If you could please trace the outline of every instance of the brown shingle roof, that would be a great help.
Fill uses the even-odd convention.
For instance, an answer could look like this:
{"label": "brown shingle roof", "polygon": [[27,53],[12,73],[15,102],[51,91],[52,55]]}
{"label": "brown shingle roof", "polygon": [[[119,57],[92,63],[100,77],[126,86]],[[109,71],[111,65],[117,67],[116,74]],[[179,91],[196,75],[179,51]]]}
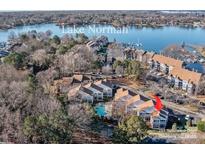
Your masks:
{"label": "brown shingle roof", "polygon": [[201,78],[202,74],[200,73],[195,72],[191,71],[181,68],[173,68],[173,69],[170,74],[174,76],[174,77],[178,77],[183,80],[190,82],[193,82],[194,84],[198,84]]}
{"label": "brown shingle roof", "polygon": [[153,59],[154,61],[158,61],[160,63],[165,64],[169,66],[177,67],[181,68],[183,63],[183,61],[174,59],[175,58],[172,58],[161,55],[155,54],[157,55],[154,55]]}
{"label": "brown shingle roof", "polygon": [[83,80],[83,75],[73,75],[73,77],[74,79],[79,81],[82,82]]}

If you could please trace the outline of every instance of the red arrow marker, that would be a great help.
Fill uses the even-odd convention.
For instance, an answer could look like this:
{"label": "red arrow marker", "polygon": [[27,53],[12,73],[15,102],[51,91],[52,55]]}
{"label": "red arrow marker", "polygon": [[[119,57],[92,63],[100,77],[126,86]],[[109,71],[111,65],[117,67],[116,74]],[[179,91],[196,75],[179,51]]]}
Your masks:
{"label": "red arrow marker", "polygon": [[159,97],[157,96],[155,96],[156,104],[155,103],[155,107],[159,112],[163,107],[163,105]]}

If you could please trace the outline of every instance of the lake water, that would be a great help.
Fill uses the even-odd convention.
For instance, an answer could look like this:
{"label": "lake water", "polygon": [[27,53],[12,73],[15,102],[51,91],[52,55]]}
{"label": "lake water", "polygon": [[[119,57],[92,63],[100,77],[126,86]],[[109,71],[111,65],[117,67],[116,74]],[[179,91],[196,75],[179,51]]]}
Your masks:
{"label": "lake water", "polygon": [[[86,25],[76,28],[77,30],[81,30],[80,32],[84,32],[86,35],[90,37],[90,38],[95,36],[104,35],[108,36],[109,40],[109,41],[113,41],[114,39],[118,42],[127,43],[142,43],[143,47],[142,48],[146,50],[153,50],[157,52],[158,52],[167,46],[171,44],[181,44],[183,41],[187,44],[200,44],[205,45],[205,29],[198,28],[192,29],[183,28],[177,27],[166,27],[158,29],[149,28],[145,28],[127,27],[124,31],[121,29],[122,34],[119,34],[120,30],[118,30],[118,33],[114,31],[115,32],[111,31],[114,29],[117,31],[115,28],[109,25]],[[66,33],[71,34],[74,36],[76,32],[80,31],[73,31],[74,27],[70,27],[63,29],[58,26],[54,24],[37,24],[39,25],[34,25],[20,26],[13,29],[5,30],[1,30],[0,33],[0,42],[5,41],[7,41],[8,37],[12,31],[16,34],[21,33],[28,31],[35,30],[38,32],[44,32],[50,29],[53,33],[53,35],[63,36]],[[95,32],[93,28],[97,30]]]}

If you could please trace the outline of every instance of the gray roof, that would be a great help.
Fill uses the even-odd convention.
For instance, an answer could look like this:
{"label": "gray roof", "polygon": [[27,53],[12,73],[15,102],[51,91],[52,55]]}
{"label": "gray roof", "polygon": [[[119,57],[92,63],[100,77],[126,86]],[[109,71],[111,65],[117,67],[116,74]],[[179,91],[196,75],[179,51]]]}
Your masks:
{"label": "gray roof", "polygon": [[9,52],[1,50],[0,53],[0,57],[4,57],[10,54],[9,53]]}
{"label": "gray roof", "polygon": [[93,88],[101,92],[103,92],[103,88],[100,87],[92,83],[91,86]]}
{"label": "gray roof", "polygon": [[110,88],[112,88],[112,84],[110,82],[106,81],[102,81],[102,84]]}
{"label": "gray roof", "polygon": [[90,95],[94,94],[93,93],[92,91],[84,87],[82,87],[81,90],[86,93]]}

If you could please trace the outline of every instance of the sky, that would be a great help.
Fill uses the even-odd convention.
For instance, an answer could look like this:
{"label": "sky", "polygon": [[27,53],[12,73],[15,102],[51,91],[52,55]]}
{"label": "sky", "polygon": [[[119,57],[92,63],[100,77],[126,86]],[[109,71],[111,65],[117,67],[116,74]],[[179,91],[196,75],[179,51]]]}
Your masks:
{"label": "sky", "polygon": [[154,10],[152,9],[161,10],[177,10],[175,9],[184,10],[190,9],[193,10],[205,10],[205,7],[204,0],[0,0],[0,9],[1,11],[20,10],[145,10],[149,9]]}

